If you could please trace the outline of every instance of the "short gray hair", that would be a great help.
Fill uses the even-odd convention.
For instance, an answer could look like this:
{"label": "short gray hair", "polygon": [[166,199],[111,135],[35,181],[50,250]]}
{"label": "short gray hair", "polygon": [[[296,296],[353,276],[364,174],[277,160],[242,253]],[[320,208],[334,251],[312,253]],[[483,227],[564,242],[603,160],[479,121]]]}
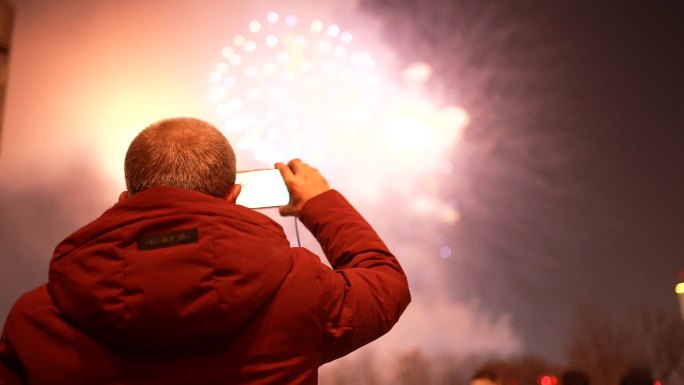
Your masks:
{"label": "short gray hair", "polygon": [[224,197],[235,183],[236,163],[234,151],[223,134],[211,124],[195,118],[173,118],[157,122],[142,130],[131,143],[126,154],[124,167],[127,190],[131,196],[155,186],[168,186],[201,192],[220,198]]}

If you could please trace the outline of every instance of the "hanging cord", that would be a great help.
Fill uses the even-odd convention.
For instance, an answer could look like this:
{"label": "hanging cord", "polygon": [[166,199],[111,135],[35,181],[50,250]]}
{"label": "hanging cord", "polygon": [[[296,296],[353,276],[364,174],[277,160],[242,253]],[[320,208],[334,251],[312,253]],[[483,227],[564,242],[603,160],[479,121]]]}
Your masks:
{"label": "hanging cord", "polygon": [[298,247],[301,247],[300,236],[299,237],[298,222],[297,218],[295,215],[294,220],[295,230],[297,242]]}

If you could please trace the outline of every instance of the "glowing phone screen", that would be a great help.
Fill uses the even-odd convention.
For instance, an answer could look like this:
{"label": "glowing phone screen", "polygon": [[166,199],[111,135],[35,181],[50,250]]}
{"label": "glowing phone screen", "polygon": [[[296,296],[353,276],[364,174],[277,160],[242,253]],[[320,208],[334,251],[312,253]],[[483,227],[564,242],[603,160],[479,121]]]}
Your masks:
{"label": "glowing phone screen", "polygon": [[289,194],[281,175],[277,169],[265,169],[261,170],[247,171],[238,172],[236,176],[236,184],[241,184],[241,190],[236,203],[249,208],[259,208],[278,207],[288,204],[289,200]]}

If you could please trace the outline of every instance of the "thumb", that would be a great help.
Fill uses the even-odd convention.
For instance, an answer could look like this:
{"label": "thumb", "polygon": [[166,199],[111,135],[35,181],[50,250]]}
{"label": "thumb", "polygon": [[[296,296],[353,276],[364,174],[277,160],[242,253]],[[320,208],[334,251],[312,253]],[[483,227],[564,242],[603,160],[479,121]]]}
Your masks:
{"label": "thumb", "polygon": [[281,216],[291,216],[295,215],[295,212],[293,208],[290,204],[287,205],[279,207],[279,212]]}

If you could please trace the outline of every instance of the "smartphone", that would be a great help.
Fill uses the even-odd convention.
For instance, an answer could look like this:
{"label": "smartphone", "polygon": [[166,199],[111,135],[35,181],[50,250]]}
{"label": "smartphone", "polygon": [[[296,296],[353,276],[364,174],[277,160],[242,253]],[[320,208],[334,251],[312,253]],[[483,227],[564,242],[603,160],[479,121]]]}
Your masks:
{"label": "smartphone", "polygon": [[262,170],[239,171],[236,176],[236,184],[241,184],[241,190],[236,203],[252,209],[266,208],[283,206],[288,204],[290,199],[288,191],[279,170],[275,169],[260,169]]}

